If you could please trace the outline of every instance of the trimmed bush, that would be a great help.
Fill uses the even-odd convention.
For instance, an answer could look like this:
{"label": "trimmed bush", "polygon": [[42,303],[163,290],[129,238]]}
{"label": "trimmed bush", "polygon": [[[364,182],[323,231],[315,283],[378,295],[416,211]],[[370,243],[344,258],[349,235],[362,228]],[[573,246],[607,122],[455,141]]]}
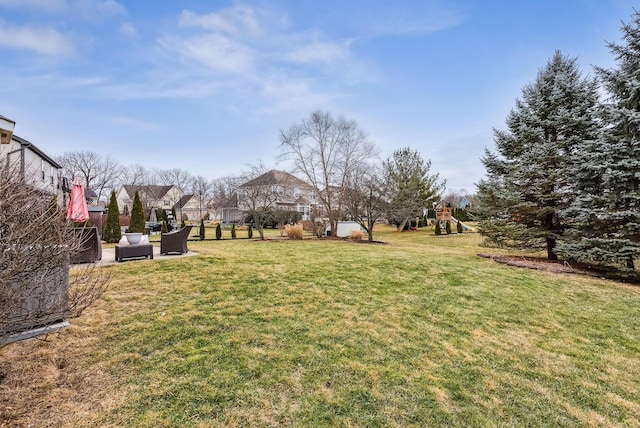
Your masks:
{"label": "trimmed bush", "polygon": [[161,233],[167,233],[168,231],[167,221],[163,220],[161,226]]}
{"label": "trimmed bush", "polygon": [[134,197],[131,214],[131,222],[129,228],[129,232],[136,233],[145,233],[145,224],[144,211],[143,207],[138,191],[136,191]]}
{"label": "trimmed bush", "polygon": [[446,220],[445,227],[446,234],[450,234],[452,233],[451,222]]}
{"label": "trimmed bush", "polygon": [[300,223],[295,225],[286,225],[285,228],[285,232],[288,238],[300,240],[303,239],[303,234],[304,232],[303,227]]}
{"label": "trimmed bush", "polygon": [[222,231],[220,223],[218,223],[216,227],[216,240],[220,240],[222,235]]}
{"label": "trimmed bush", "polygon": [[456,226],[457,232],[458,233],[463,233],[463,229],[462,222],[460,221],[458,221]]}
{"label": "trimmed bush", "polygon": [[200,225],[199,234],[200,240],[204,240],[205,238],[205,228],[204,221],[202,218]]}
{"label": "trimmed bush", "polygon": [[248,238],[251,239],[252,239],[253,235],[253,231],[252,230],[251,225],[249,225],[247,230]]}
{"label": "trimmed bush", "polygon": [[235,224],[232,224],[231,234],[231,238],[234,239],[236,239],[236,229]]}
{"label": "trimmed bush", "polygon": [[436,221],[435,226],[434,234],[435,233],[437,235],[441,235],[442,233],[442,231],[441,226],[439,221]]}
{"label": "trimmed bush", "polygon": [[108,243],[115,243],[119,242],[122,236],[120,227],[119,218],[120,218],[118,205],[117,204],[117,199],[115,191],[112,190],[110,198],[110,202],[108,208],[107,214],[107,218],[103,233],[103,239]]}

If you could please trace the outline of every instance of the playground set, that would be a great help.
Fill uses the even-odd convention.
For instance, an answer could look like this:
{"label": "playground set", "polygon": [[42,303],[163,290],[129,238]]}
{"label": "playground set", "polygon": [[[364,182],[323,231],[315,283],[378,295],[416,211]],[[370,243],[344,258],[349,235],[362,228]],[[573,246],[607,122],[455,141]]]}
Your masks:
{"label": "playground set", "polygon": [[[436,206],[435,210],[436,216],[436,222],[439,222],[442,229],[444,230],[446,225],[447,221],[451,222],[457,225],[459,221],[452,215],[452,208],[448,207],[443,204],[439,204],[441,205]],[[469,228],[461,222],[460,223],[462,226],[463,230],[469,230]]]}

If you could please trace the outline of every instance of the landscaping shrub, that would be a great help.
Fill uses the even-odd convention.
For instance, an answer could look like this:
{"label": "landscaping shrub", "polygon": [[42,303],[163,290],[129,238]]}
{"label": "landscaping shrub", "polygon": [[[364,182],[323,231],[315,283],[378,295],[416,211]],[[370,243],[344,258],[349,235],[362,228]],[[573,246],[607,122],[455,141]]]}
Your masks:
{"label": "landscaping shrub", "polygon": [[[310,221],[303,221],[302,224],[303,230],[313,234],[314,235],[319,238],[324,236],[326,232],[327,224],[321,221],[314,221],[308,220]],[[286,233],[286,228],[285,231]]]}
{"label": "landscaping shrub", "polygon": [[222,235],[222,231],[220,223],[218,223],[216,227],[216,240],[220,240]]}
{"label": "landscaping shrub", "polygon": [[122,236],[121,234],[120,223],[119,209],[117,203],[117,199],[115,191],[112,190],[109,204],[107,214],[107,218],[103,233],[103,239],[108,243],[115,243],[119,242]]}
{"label": "landscaping shrub", "polygon": [[205,229],[204,220],[202,219],[200,224],[199,235],[200,239],[203,240],[205,239]]}
{"label": "landscaping shrub", "polygon": [[452,233],[451,222],[446,220],[445,227],[446,234],[450,234]]}
{"label": "landscaping shrub", "polygon": [[231,234],[231,238],[234,239],[236,239],[236,228],[235,224],[232,224]]}
{"label": "landscaping shrub", "polygon": [[463,229],[462,222],[460,221],[458,221],[456,226],[457,232],[458,233],[463,233]]}
{"label": "landscaping shrub", "polygon": [[285,232],[288,238],[292,239],[296,239],[300,240],[303,239],[303,234],[304,232],[303,227],[300,223],[295,225],[286,225],[285,228]]}
{"label": "landscaping shrub", "polygon": [[364,236],[362,231],[360,230],[352,230],[349,235],[349,239],[356,241],[362,240],[363,236]]}
{"label": "landscaping shrub", "polygon": [[441,225],[439,221],[436,221],[435,225],[435,229],[434,232],[436,235],[440,235],[442,234]]}
{"label": "landscaping shrub", "polygon": [[163,220],[161,226],[161,233],[167,233],[168,231],[167,221]]}
{"label": "landscaping shrub", "polygon": [[135,191],[131,214],[131,222],[129,228],[129,232],[134,233],[145,233],[145,224],[144,211],[143,207],[138,191]]}
{"label": "landscaping shrub", "polygon": [[248,225],[247,234],[248,234],[248,238],[251,239],[252,239],[253,235],[253,231],[252,230],[251,225]]}

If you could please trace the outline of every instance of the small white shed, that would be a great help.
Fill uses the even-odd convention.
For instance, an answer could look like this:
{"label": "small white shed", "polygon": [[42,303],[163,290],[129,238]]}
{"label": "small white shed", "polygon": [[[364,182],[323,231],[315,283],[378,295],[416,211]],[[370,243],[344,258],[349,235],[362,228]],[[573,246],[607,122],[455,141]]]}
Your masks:
{"label": "small white shed", "polygon": [[[361,226],[357,222],[353,221],[339,221],[337,227],[337,232],[334,236],[341,237],[349,237],[352,231],[361,231]],[[331,235],[331,229],[329,226],[327,229],[327,235]]]}

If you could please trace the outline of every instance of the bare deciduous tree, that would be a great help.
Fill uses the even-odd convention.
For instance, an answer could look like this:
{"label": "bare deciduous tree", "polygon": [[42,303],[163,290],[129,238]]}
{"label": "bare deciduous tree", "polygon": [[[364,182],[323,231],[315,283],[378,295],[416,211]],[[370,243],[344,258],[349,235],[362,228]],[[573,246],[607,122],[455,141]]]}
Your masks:
{"label": "bare deciduous tree", "polygon": [[33,187],[11,168],[0,166],[0,346],[10,342],[13,334],[32,327],[49,325],[59,320],[79,316],[82,311],[99,297],[106,287],[109,279],[108,272],[97,268],[92,264],[79,266],[69,269],[69,261],[82,249],[81,234],[75,233],[72,224],[65,221],[54,197],[44,194]]}
{"label": "bare deciduous tree", "polygon": [[348,184],[343,193],[343,203],[346,209],[347,215],[367,231],[369,243],[373,241],[373,230],[377,220],[385,214],[387,209],[383,172],[380,164],[362,164],[349,175]]}
{"label": "bare deciduous tree", "polygon": [[124,185],[134,185],[134,186],[151,184],[151,172],[147,168],[142,165],[138,164],[134,164],[127,167],[123,168],[123,174],[119,184]]}
{"label": "bare deciduous tree", "polygon": [[238,189],[239,193],[238,198],[240,208],[253,218],[261,240],[264,240],[264,232],[263,223],[269,212],[275,204],[278,199],[279,193],[278,186],[274,186],[270,181],[266,182],[262,180],[267,169],[261,162],[257,164],[249,166],[249,170],[243,174],[242,179],[243,184]]}
{"label": "bare deciduous tree", "polygon": [[297,124],[292,125],[287,131],[281,131],[280,137],[283,157],[292,161],[295,172],[302,174],[315,189],[328,217],[332,230],[337,230],[337,223],[343,213],[343,209],[340,198],[346,185],[350,173],[362,163],[376,155],[376,148],[368,139],[367,135],[355,121],[340,117],[335,120],[329,112],[314,111],[309,118]]}
{"label": "bare deciduous tree", "polygon": [[215,210],[219,213],[217,217],[224,219],[226,218],[225,211],[233,210],[237,212],[238,210],[237,193],[237,189],[241,181],[240,177],[232,176],[226,176],[212,181],[212,204]]}
{"label": "bare deciduous tree", "polygon": [[86,188],[93,190],[97,194],[98,200],[106,200],[109,191],[116,187],[123,174],[123,167],[114,159],[108,155],[104,156],[95,152],[87,151],[66,152],[56,159],[63,167],[70,178],[77,177],[81,177]]}
{"label": "bare deciduous tree", "polygon": [[206,208],[212,196],[213,182],[209,181],[204,177],[199,175],[200,176],[193,177],[190,184],[190,190],[193,195],[197,199],[199,208],[199,221],[203,218],[202,212],[203,208]]}

